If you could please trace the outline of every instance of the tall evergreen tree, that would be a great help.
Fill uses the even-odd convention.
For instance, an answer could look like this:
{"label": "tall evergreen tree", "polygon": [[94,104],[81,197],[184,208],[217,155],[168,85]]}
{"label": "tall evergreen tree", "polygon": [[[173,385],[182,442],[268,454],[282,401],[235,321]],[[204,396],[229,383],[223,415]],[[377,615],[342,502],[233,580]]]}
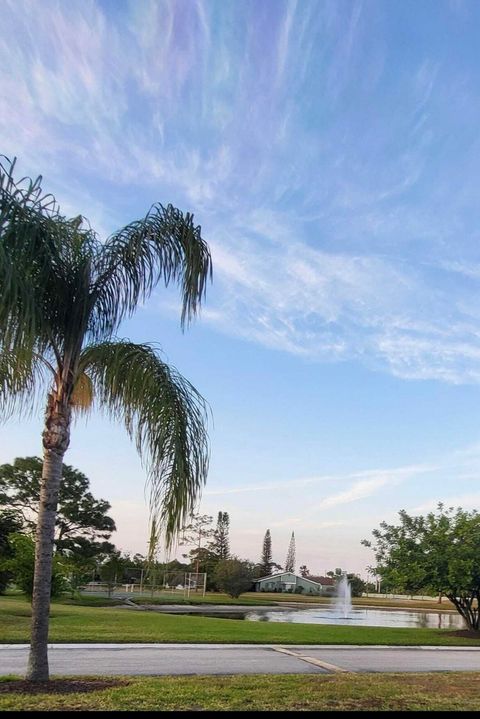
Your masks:
{"label": "tall evergreen tree", "polygon": [[[202,547],[202,540],[212,538],[214,535],[215,530],[210,526],[213,521],[213,517],[209,515],[193,514],[190,515],[190,522],[179,529],[181,533],[180,545],[195,545],[195,549],[190,550],[190,560],[195,563],[195,572],[198,576],[200,566],[201,556],[205,554],[205,547]],[[184,555],[186,558],[188,555]]]}
{"label": "tall evergreen tree", "polygon": [[227,512],[218,511],[217,524],[214,534],[213,540],[210,544],[209,548],[219,560],[223,560],[228,559],[230,555],[229,538],[229,516]]}
{"label": "tall evergreen tree", "polygon": [[262,551],[260,566],[259,570],[260,572],[260,576],[267,576],[271,575],[273,562],[272,559],[272,547],[270,531],[271,530],[267,529],[264,537]]}
{"label": "tall evergreen tree", "polygon": [[294,531],[292,534],[287,554],[285,565],[285,571],[291,572],[295,572],[295,542]]}

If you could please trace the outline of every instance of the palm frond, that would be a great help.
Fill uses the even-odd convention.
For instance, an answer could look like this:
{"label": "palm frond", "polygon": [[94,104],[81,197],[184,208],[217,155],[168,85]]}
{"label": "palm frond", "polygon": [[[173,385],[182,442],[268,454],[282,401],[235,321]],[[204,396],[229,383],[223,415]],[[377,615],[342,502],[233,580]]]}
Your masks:
{"label": "palm frond", "polygon": [[0,293],[2,300],[0,307],[0,324],[3,342],[9,346],[13,343],[25,347],[38,340],[38,299],[37,288],[31,280],[32,271],[38,271],[39,267],[45,264],[52,244],[43,241],[49,234],[46,229],[56,215],[57,207],[50,196],[41,194],[40,177],[33,181],[25,177],[17,182],[13,176],[15,162],[3,157],[0,160]]}
{"label": "palm frond", "polygon": [[17,412],[24,415],[34,411],[37,407],[37,402],[44,402],[44,396],[47,385],[47,371],[50,370],[48,379],[52,381],[51,369],[47,361],[37,355],[33,355],[29,352],[11,352],[0,344],[0,420],[5,421]]}
{"label": "palm frond", "polygon": [[194,225],[192,213],[184,214],[170,204],[166,207],[156,203],[145,217],[128,225],[108,239],[97,259],[95,273],[97,277],[92,292],[95,303],[95,310],[90,329],[93,336],[102,337],[115,331],[123,318],[132,314],[139,303],[148,297],[160,279],[168,286],[171,281],[181,285],[183,307],[181,319],[182,327],[194,317],[205,293],[206,283],[212,273],[211,258],[208,246],[201,237],[201,227]]}
{"label": "palm frond", "polygon": [[28,178],[14,179],[15,160],[11,161],[2,156],[0,160],[0,297],[0,334],[3,345],[13,351],[43,353],[46,347],[54,345],[65,347],[72,343],[71,334],[78,336],[87,325],[91,307],[89,294],[92,258],[98,251],[98,241],[93,231],[81,227],[81,218],[68,219],[62,216],[53,196],[42,191],[40,176],[35,181]]}
{"label": "palm frond", "polygon": [[81,355],[80,368],[92,379],[95,399],[112,417],[123,421],[141,456],[146,461],[149,471],[151,515],[157,518],[157,528],[161,527],[168,547],[194,507],[207,477],[209,454],[207,427],[207,407],[204,400],[194,387],[175,370],[164,363],[152,346],[124,341],[102,343],[86,348]]}
{"label": "palm frond", "polygon": [[89,376],[85,372],[79,373],[79,375],[74,386],[70,401],[72,408],[81,413],[88,413],[93,404],[93,384]]}

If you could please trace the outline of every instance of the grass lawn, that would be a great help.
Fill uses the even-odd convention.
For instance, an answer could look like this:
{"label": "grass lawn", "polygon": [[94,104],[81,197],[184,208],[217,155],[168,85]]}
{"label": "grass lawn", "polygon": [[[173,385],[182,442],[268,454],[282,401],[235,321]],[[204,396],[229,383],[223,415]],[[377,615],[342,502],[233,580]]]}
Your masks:
{"label": "grass lawn", "polygon": [[[214,592],[209,592],[203,597],[201,591],[197,594],[192,591],[189,598],[184,598],[183,593],[174,594],[170,593],[155,593],[153,597],[148,591],[142,594],[137,593],[129,595],[132,601],[138,604],[180,604],[191,605],[206,604],[258,605],[286,603],[311,604],[321,604],[330,605],[332,599],[328,597],[322,597],[289,593],[246,592],[237,599],[233,599],[225,594]],[[353,606],[363,606],[420,609],[429,609],[433,611],[456,611],[454,606],[444,597],[440,605],[435,601],[407,599],[402,600],[381,598],[373,596],[353,598]],[[81,600],[70,600],[73,604],[86,605],[91,599],[91,605],[99,605],[103,599],[92,594],[83,594]],[[108,600],[104,605],[109,604]],[[115,602],[120,603],[120,599]]]}
{"label": "grass lawn", "polygon": [[[442,645],[480,645],[480,639],[458,637],[448,630],[390,628],[254,622],[193,616],[181,616],[107,606],[83,606],[54,602],[52,606],[49,638],[51,642],[106,642],[215,643],[339,644]],[[28,643],[30,634],[30,604],[21,596],[11,597],[0,597],[0,643]]]}
{"label": "grass lawn", "polygon": [[[182,591],[177,594],[156,592],[153,597],[149,591],[142,594],[136,592],[127,596],[136,604],[226,604],[250,606],[265,606],[265,604],[321,604],[330,605],[333,599],[329,597],[319,597],[308,595],[272,592],[246,592],[237,599],[233,599],[226,594],[218,592],[207,592],[204,597],[200,591],[197,595],[193,591],[188,598],[184,597]],[[352,601],[354,606],[363,607],[372,607],[418,609],[429,609],[433,611],[456,611],[452,603],[443,597],[440,605],[436,600],[432,601],[417,599],[388,599],[373,596],[371,597],[354,597]],[[84,606],[106,606],[110,604],[121,604],[123,600],[104,598],[83,592],[81,599],[63,599],[62,603],[78,604]]]}
{"label": "grass lawn", "polygon": [[234,599],[225,594],[217,593],[207,593],[203,598],[202,594],[196,595],[192,593],[189,598],[185,598],[181,595],[177,596],[157,594],[152,596],[147,593],[142,595],[129,597],[135,604],[153,604],[166,605],[170,604],[183,605],[211,605],[254,606],[265,606],[265,604],[273,604],[272,600],[260,600],[244,594],[239,599]]}
{"label": "grass lawn", "polygon": [[[443,598],[440,604],[435,600],[401,599],[390,599],[379,597],[372,596],[368,597],[356,597],[351,600],[354,606],[390,607],[394,608],[427,609],[434,611],[452,610],[456,611],[454,605],[445,598]],[[274,603],[278,602],[309,603],[320,603],[330,604],[333,599],[326,597],[319,597],[290,593],[265,593],[261,592],[257,593],[244,593],[242,597],[248,598],[255,597],[261,597],[263,602]]]}
{"label": "grass lawn", "polygon": [[97,711],[172,711],[201,710],[225,711],[244,710],[276,710],[399,711],[429,710],[452,711],[480,711],[480,672],[415,674],[348,674],[323,676],[315,675],[258,675],[174,677],[127,677],[55,680],[46,690],[38,686],[32,695],[22,680],[6,677],[0,679],[0,711],[92,710]]}

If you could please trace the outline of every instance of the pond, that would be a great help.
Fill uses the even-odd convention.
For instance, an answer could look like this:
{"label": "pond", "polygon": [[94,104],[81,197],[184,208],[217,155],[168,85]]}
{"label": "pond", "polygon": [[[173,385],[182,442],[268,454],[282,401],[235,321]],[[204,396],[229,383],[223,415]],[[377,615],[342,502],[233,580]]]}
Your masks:
{"label": "pond", "polygon": [[248,621],[324,624],[410,628],[435,628],[456,630],[466,628],[461,616],[455,612],[423,611],[368,608],[354,608],[347,616],[339,615],[335,610],[322,607],[304,609],[293,609],[286,611],[264,610],[260,611],[256,609],[218,613],[213,612],[197,613],[206,616],[229,619],[240,619]]}

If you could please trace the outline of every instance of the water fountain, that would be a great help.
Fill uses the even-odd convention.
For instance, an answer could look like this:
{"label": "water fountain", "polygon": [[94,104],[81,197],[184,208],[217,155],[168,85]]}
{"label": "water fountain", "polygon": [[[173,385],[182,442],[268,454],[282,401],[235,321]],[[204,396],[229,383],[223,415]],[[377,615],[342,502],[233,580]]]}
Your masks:
{"label": "water fountain", "polygon": [[335,601],[334,609],[336,614],[344,618],[348,618],[352,611],[351,591],[351,587],[346,574],[343,573],[337,585],[337,595]]}

